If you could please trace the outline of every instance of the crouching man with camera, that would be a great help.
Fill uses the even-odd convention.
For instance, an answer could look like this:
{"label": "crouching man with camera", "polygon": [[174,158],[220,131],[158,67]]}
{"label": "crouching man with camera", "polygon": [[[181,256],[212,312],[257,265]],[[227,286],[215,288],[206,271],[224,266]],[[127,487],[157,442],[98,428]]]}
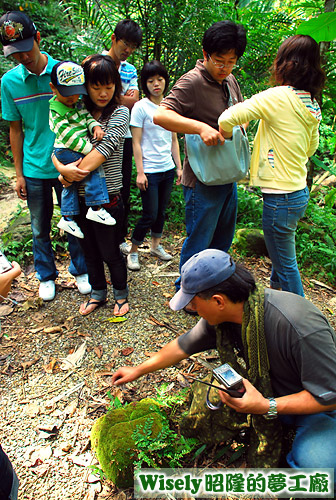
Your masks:
{"label": "crouching man with camera", "polygon": [[289,466],[295,468],[336,467],[336,338],[335,333],[324,316],[311,302],[295,294],[257,286],[253,277],[244,267],[234,263],[228,254],[220,250],[208,249],[192,256],[182,267],[181,288],[171,300],[170,305],[173,310],[180,310],[188,304],[203,318],[191,330],[169,343],[153,356],[137,367],[120,367],[113,376],[113,381],[117,386],[132,381],[145,374],[173,365],[195,353],[216,348],[222,363],[228,363],[242,376],[245,391],[242,397],[232,397],[227,392],[219,391],[220,398],[224,404],[218,411],[208,410],[206,403],[206,390],[202,392],[203,385],[197,383],[188,417],[188,428],[191,433],[208,442],[221,442],[240,429],[250,427],[248,465],[254,467],[278,467],[281,450],[281,423],[293,425],[296,431],[294,441],[286,458]]}

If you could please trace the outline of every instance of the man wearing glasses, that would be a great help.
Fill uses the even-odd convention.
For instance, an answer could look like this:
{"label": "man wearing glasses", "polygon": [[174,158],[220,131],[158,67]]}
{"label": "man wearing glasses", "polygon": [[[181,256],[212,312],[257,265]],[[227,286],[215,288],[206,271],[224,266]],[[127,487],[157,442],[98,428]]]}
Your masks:
{"label": "man wearing glasses", "polygon": [[[181,77],[173,87],[170,93],[162,102],[154,117],[154,123],[174,132],[192,134],[199,134],[204,143],[209,146],[225,142],[218,130],[217,120],[222,111],[228,108],[230,93],[232,98],[233,104],[243,100],[238,83],[231,73],[238,59],[244,52],[246,45],[246,33],[242,25],[238,25],[231,21],[226,20],[215,23],[205,32],[202,43],[204,60],[197,60],[196,67]],[[185,211],[187,236],[182,248],[180,260],[180,268],[193,255],[207,248],[214,248],[228,252],[231,245],[235,228],[237,208],[237,189],[235,183],[211,186],[206,185],[197,180],[185,155],[182,181],[186,206]],[[175,284],[178,291],[180,287],[180,277]],[[186,312],[192,312],[189,307]]]}
{"label": "man wearing glasses", "polygon": [[[139,98],[139,92],[137,78],[137,70],[133,65],[126,61],[142,43],[142,31],[139,25],[135,22],[129,19],[124,19],[117,24],[111,38],[112,42],[111,48],[108,52],[104,52],[105,55],[109,55],[114,61],[119,71],[122,84],[122,95],[121,104],[125,105],[130,111]],[[125,240],[128,230],[129,199],[132,167],[132,137],[129,129],[125,138],[123,157],[122,173],[123,177],[123,186],[121,193],[123,199],[125,211],[124,222],[122,230],[122,237],[120,243],[120,249],[125,254],[129,253],[130,247]]]}

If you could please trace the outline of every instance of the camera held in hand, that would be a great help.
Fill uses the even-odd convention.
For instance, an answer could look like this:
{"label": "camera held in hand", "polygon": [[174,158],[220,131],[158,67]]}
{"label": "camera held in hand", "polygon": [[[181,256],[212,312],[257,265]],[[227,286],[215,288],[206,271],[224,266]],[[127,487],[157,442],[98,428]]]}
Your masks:
{"label": "camera held in hand", "polygon": [[213,376],[220,384],[224,386],[225,390],[231,397],[235,397],[240,398],[244,395],[245,389],[243,383],[243,379],[227,362],[219,367],[213,370]]}

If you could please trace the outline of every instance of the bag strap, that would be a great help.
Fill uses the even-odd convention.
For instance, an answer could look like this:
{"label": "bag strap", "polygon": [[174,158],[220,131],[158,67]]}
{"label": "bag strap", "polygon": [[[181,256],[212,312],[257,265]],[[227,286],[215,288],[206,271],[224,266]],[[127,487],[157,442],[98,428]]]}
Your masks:
{"label": "bag strap", "polygon": [[228,103],[228,107],[234,106],[233,105],[233,101],[229,86],[228,82],[226,80],[224,83],[223,81],[223,86],[225,85],[229,95]]}

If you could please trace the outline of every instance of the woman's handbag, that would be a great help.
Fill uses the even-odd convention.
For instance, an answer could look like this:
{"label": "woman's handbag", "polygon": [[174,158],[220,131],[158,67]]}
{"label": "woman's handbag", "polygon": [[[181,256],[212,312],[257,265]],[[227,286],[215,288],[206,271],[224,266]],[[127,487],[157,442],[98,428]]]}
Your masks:
{"label": "woman's handbag", "polygon": [[[226,139],[224,145],[207,146],[198,134],[185,134],[186,145],[189,163],[198,180],[207,185],[217,185],[228,184],[243,179],[246,175],[249,168],[251,155],[248,140],[245,129],[241,126],[235,126],[233,129],[233,134],[231,139]],[[229,101],[229,106],[232,106],[232,99],[230,94]]]}

